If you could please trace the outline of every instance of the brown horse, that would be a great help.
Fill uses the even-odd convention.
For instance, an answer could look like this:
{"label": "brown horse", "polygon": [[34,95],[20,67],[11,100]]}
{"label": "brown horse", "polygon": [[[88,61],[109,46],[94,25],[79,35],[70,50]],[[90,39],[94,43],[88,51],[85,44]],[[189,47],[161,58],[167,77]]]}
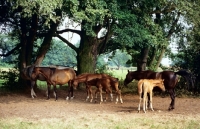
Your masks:
{"label": "brown horse", "polygon": [[[114,89],[117,95],[116,99],[116,103],[115,101],[116,105],[118,102],[118,98],[119,98],[121,103],[123,103],[121,96],[121,90],[119,90],[119,83],[118,78],[109,77],[98,79],[94,79],[88,82],[88,84],[91,83],[89,82],[96,83],[97,90],[95,91],[95,95],[97,99],[97,92],[100,92],[100,105],[103,102],[102,91],[104,91],[108,94],[109,93],[111,97],[111,101],[113,100],[112,89]],[[106,98],[107,100],[107,97]]]}
{"label": "brown horse", "polygon": [[[69,88],[68,93],[68,95],[66,99],[68,100],[69,98],[73,98],[73,88],[71,83],[74,78],[76,77],[76,73],[75,73],[74,69],[70,68],[64,68],[60,69],[53,67],[54,68],[48,67],[34,67],[32,74],[33,77],[36,78],[37,78],[42,75],[46,80],[48,85],[47,98],[48,100],[50,97],[49,93],[50,91],[50,86],[52,85],[54,86],[54,90],[55,100],[57,100],[57,94],[56,85],[63,85],[67,83],[68,83]],[[71,97],[70,95],[71,92]]]}
{"label": "brown horse", "polygon": [[187,81],[189,86],[189,82],[194,88],[193,83],[193,82],[191,78],[191,74],[184,70],[181,70],[177,72],[169,71],[156,72],[149,70],[146,71],[132,71],[131,73],[129,70],[124,81],[124,85],[126,86],[129,83],[134,79],[136,80],[145,79],[164,79],[164,82],[165,88],[169,93],[171,98],[171,102],[169,107],[169,111],[170,110],[174,109],[175,101],[175,87],[178,80],[177,74],[183,76]]}
{"label": "brown horse", "polygon": [[148,101],[147,97],[147,93],[149,93],[150,97],[150,107],[153,112],[154,110],[153,111],[152,100],[153,89],[154,87],[158,87],[163,91],[165,91],[164,80],[162,79],[142,79],[138,81],[138,87],[139,101],[138,112],[140,112],[140,106],[142,98],[142,93],[143,95],[143,109],[144,113],[146,113],[147,107],[147,101]]}
{"label": "brown horse", "polygon": [[[30,80],[31,84],[31,96],[32,98],[37,97],[34,91],[34,89],[33,89],[36,84],[37,79],[38,80],[42,81],[46,81],[46,79],[43,75],[39,74],[37,77],[32,74],[32,72],[34,68],[33,64],[32,66],[28,66],[22,69],[21,74],[21,76],[23,79]],[[48,83],[47,81],[47,85],[51,85]]]}
{"label": "brown horse", "polygon": [[81,74],[75,77],[77,78],[73,79],[72,84],[74,87],[76,89],[79,83],[85,83],[87,92],[87,95],[86,102],[89,98],[90,95],[91,99],[90,101],[94,100],[93,99],[93,97],[92,92],[90,87],[93,86],[94,86],[97,84],[95,83],[90,82],[88,85],[88,82],[94,79],[98,78],[98,79],[106,77],[111,77],[108,75],[103,73],[101,74],[97,74],[93,73],[95,74],[89,73],[85,73]]}

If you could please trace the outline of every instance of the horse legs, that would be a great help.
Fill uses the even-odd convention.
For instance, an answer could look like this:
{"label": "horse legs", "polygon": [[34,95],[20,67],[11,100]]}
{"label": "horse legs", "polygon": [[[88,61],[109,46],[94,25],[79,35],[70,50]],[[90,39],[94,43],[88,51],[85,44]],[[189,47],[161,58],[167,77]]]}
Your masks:
{"label": "horse legs", "polygon": [[99,91],[99,89],[96,89],[95,94],[95,103],[97,100],[97,94]]}
{"label": "horse legs", "polygon": [[146,106],[147,108],[147,93],[144,92],[143,97],[143,110],[145,114],[146,112],[146,108],[147,110]]}
{"label": "horse legs", "polygon": [[153,112],[154,110],[153,111],[152,100],[152,92],[149,93],[150,99],[149,104],[150,106],[150,108]]}
{"label": "horse legs", "polygon": [[118,103],[118,96],[122,105],[123,101],[121,97],[121,90],[119,90],[117,91],[116,104]]}
{"label": "horse legs", "polygon": [[169,107],[168,110],[173,110],[174,109],[175,101],[175,90],[174,89],[170,89],[169,92],[171,98],[171,102]]}
{"label": "horse legs", "polygon": [[50,97],[50,88],[51,86],[48,82],[47,84],[47,101]]}
{"label": "horse legs", "polygon": [[57,92],[56,85],[54,85],[54,89],[55,101],[57,101]]}
{"label": "horse legs", "polygon": [[[68,94],[66,98],[66,100],[73,99],[74,98],[73,91],[73,87],[71,83],[71,81],[69,81],[68,84],[69,89],[68,90]],[[71,95],[70,96],[70,94],[71,94]]]}
{"label": "horse legs", "polygon": [[90,97],[91,98],[90,101],[91,103],[93,100],[92,90],[91,86],[88,86]]}
{"label": "horse legs", "polygon": [[100,105],[103,101],[102,92],[102,87],[99,87],[100,97]]}
{"label": "horse legs", "polygon": [[138,110],[138,114],[140,111],[140,107],[142,99],[142,93],[139,93],[139,101]]}
{"label": "horse legs", "polygon": [[35,95],[35,97],[37,97],[34,91],[33,87],[35,86],[36,82],[37,81],[31,81],[31,95],[33,99]]}

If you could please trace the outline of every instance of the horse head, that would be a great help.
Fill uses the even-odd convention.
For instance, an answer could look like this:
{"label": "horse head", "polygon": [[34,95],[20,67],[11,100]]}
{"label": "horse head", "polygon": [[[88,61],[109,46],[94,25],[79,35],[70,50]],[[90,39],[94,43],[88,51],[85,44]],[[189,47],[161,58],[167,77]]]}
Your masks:
{"label": "horse head", "polygon": [[159,79],[154,81],[155,86],[159,87],[162,91],[165,91],[164,80],[165,79]]}
{"label": "horse head", "polygon": [[29,65],[31,66],[24,67],[21,71],[21,77],[28,80],[31,80],[34,67],[36,66],[32,65]]}
{"label": "horse head", "polygon": [[73,79],[72,82],[73,88],[76,89],[77,89],[78,84],[79,84],[77,80]]}
{"label": "horse head", "polygon": [[128,72],[124,81],[124,86],[126,86],[133,80],[132,71],[131,73],[128,69]]}

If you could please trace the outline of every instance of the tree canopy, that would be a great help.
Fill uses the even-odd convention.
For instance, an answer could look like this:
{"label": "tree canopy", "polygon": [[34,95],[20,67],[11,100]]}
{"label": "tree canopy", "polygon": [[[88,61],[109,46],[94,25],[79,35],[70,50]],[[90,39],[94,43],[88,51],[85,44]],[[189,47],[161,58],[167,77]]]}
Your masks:
{"label": "tree canopy", "polygon": [[[194,48],[197,53],[200,50],[195,47],[199,45],[199,28],[200,22],[199,17],[200,3],[196,0],[191,1],[185,0],[180,1],[174,0],[167,1],[165,0],[125,0],[57,0],[52,0],[51,2],[42,0],[36,0],[32,1],[26,0],[0,0],[0,20],[1,34],[9,37],[15,39],[16,43],[10,43],[11,40],[1,40],[1,53],[0,55],[5,57],[14,54],[18,56],[18,68],[20,69],[31,64],[41,65],[49,50],[56,49],[52,42],[53,38],[56,37],[60,39],[63,43],[72,49],[71,54],[76,55],[77,67],[79,73],[89,72],[93,73],[95,70],[98,57],[100,55],[107,52],[112,52],[119,49],[130,54],[132,58],[128,62],[133,65],[137,65],[138,70],[145,70],[147,66],[150,69],[156,70],[160,65],[160,63],[164,55],[172,53],[168,51],[171,40],[176,39],[179,48],[189,49]],[[61,35],[69,32],[74,33],[80,36],[80,43],[78,46],[69,41],[67,38]],[[72,22],[80,26],[80,29],[67,27],[60,30],[59,27],[63,22],[65,18],[69,18]],[[4,48],[3,44],[13,45],[8,47],[8,45]],[[36,42],[39,40],[41,41],[40,45]]]}

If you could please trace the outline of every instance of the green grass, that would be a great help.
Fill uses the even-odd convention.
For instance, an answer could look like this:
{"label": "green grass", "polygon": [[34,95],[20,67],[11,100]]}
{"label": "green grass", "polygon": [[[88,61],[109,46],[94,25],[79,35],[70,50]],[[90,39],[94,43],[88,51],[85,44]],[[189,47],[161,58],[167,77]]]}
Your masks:
{"label": "green grass", "polygon": [[[117,70],[116,69],[112,70],[107,70],[108,73],[112,73],[113,76],[119,78],[120,80],[124,80],[125,79],[127,72],[128,74],[128,69],[124,68]],[[134,67],[129,71],[135,71],[136,69],[136,67]]]}
{"label": "green grass", "polygon": [[199,118],[199,117],[186,116],[182,117],[178,115],[167,115],[163,116],[159,115],[152,115],[152,117],[147,116],[144,114],[117,114],[119,113],[114,114],[110,114],[106,113],[98,114],[93,113],[86,115],[86,114],[71,117],[61,118],[53,118],[45,119],[41,118],[37,120],[26,119],[20,118],[0,119],[0,125],[1,129],[87,129],[120,129],[173,129],[200,129]]}

